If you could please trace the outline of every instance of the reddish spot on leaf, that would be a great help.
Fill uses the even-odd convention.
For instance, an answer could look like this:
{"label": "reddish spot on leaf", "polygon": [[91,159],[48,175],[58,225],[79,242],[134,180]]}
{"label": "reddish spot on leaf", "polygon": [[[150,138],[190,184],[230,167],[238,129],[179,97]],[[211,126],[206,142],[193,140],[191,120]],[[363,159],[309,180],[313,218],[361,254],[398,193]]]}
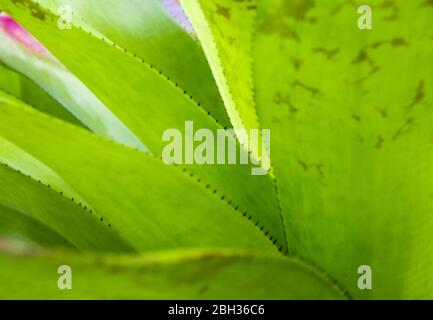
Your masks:
{"label": "reddish spot on leaf", "polygon": [[16,41],[20,43],[30,50],[35,53],[46,55],[49,53],[44,46],[40,43],[26,30],[21,26],[12,18],[3,13],[0,13],[0,28],[10,37]]}

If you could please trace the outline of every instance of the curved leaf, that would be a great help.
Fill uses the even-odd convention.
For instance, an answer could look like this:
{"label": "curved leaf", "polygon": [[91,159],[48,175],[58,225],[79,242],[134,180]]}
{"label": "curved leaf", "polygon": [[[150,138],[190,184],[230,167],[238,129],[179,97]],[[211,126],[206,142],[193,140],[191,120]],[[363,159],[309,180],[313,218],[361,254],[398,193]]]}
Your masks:
{"label": "curved leaf", "polygon": [[[212,189],[198,178],[182,171],[179,167],[165,165],[161,160],[152,156],[106,140],[87,131],[46,115],[23,105],[11,97],[0,95],[0,119],[3,124],[0,128],[0,135],[54,171],[86,200],[102,218],[107,223],[139,251],[178,247],[209,246],[259,248],[266,251],[277,251],[265,235],[227,199],[221,200],[222,194]],[[19,157],[10,157],[9,160],[14,167],[20,167],[25,174],[32,175],[36,169],[40,175],[39,167],[33,164],[28,165]]]}
{"label": "curved leaf", "polygon": [[[345,299],[344,295],[330,281],[315,270],[294,258],[282,258],[236,250],[207,250],[182,252],[178,251],[148,255],[143,257],[95,256],[77,256],[61,253],[47,255],[34,253],[17,255],[4,252],[0,254],[0,261],[2,268],[0,275],[0,285],[3,289],[0,293],[0,298],[15,299],[158,299]],[[72,290],[58,290],[56,269],[61,265],[70,265],[72,272]],[[23,287],[28,289],[23,291]]]}
{"label": "curved leaf", "polygon": [[22,213],[18,210],[9,208],[0,204],[0,235],[3,237],[7,237],[15,239],[22,239],[29,241],[48,247],[65,247],[73,250],[74,246],[62,236],[55,231],[35,219],[34,218]]}
{"label": "curved leaf", "polygon": [[[260,126],[255,105],[253,86],[252,54],[253,44],[252,40],[255,23],[255,1],[207,0],[182,0],[181,2],[200,39],[205,51],[235,130],[246,129],[258,129]],[[249,135],[238,134],[239,142],[246,144],[256,158],[261,160],[264,169],[269,170],[269,146],[260,146],[248,145]]]}
{"label": "curved leaf", "polygon": [[[23,1],[0,0],[0,9],[7,11],[34,34],[59,59],[93,91],[98,97],[149,149],[154,155],[160,155],[166,144],[162,140],[163,133],[168,129],[177,129],[184,133],[186,121],[193,121],[195,129],[206,128],[212,131],[213,135],[217,137],[217,130],[222,128],[188,93],[162,75],[157,70],[124,49],[95,33],[85,31],[79,22],[73,21],[72,30],[61,30],[57,27],[58,17],[50,11],[31,0]],[[251,176],[252,165],[194,165],[186,165],[187,170],[222,193],[256,222],[264,227],[282,250],[286,251],[286,243],[279,213],[272,181],[269,176]],[[247,151],[238,146],[243,154]]]}
{"label": "curved leaf", "polygon": [[[84,124],[93,131],[101,135],[121,142],[144,151],[148,151],[147,149],[131,131],[117,118],[71,73],[53,57],[48,53],[43,55],[35,53],[16,40],[12,38],[2,30],[0,30],[0,61],[3,63],[34,81],[64,106],[71,113]],[[38,106],[47,102],[38,100]],[[42,107],[48,109],[49,105]]]}
{"label": "curved leaf", "polygon": [[0,90],[4,91],[16,97],[41,111],[52,115],[79,126],[83,126],[81,122],[74,117],[71,113],[39,87],[32,81],[5,66],[0,64]]}
{"label": "curved leaf", "polygon": [[158,0],[143,1],[139,0],[95,0],[90,2],[85,0],[39,0],[38,3],[56,13],[61,8],[70,10],[76,21],[89,30],[104,36],[155,67],[193,95],[203,106],[208,111],[225,126],[231,126],[207,61],[199,44],[189,35],[172,19]]}
{"label": "curved leaf", "polygon": [[21,91],[21,79],[19,75],[15,72],[11,70],[10,70],[5,66],[1,64],[0,65],[0,88],[1,90],[9,93],[12,94],[17,97],[20,97]]}
{"label": "curved leaf", "polygon": [[43,180],[46,185],[50,185],[57,190],[61,190],[68,198],[74,198],[81,203],[91,209],[89,204],[65,181],[60,177],[58,173],[53,170],[42,162],[35,158],[30,154],[21,149],[3,137],[0,137],[0,162],[18,171],[25,171],[32,174],[32,178],[39,181]]}
{"label": "curved leaf", "polygon": [[[116,232],[100,221],[96,213],[82,207],[46,186],[8,167],[0,165],[0,214],[2,218],[0,229],[2,235],[10,236],[17,233],[34,240],[39,241],[43,244],[50,240],[51,244],[60,237],[64,239],[55,245],[60,246],[69,243],[79,250],[106,251],[134,251]],[[48,229],[48,233],[41,236]]]}

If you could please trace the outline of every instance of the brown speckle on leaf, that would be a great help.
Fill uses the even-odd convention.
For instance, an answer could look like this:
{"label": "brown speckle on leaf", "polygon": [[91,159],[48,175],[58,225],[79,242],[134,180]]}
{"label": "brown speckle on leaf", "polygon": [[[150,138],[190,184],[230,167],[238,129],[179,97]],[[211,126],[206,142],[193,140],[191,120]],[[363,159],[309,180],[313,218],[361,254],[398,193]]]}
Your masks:
{"label": "brown speckle on leaf", "polygon": [[424,80],[421,80],[418,85],[416,91],[415,95],[413,98],[413,99],[410,104],[406,106],[406,110],[409,112],[415,106],[421,102],[425,96],[424,85]]}
{"label": "brown speckle on leaf", "polygon": [[397,140],[400,136],[411,131],[414,120],[413,118],[408,118],[402,126],[398,128],[398,129],[394,135],[393,137],[393,141]]}
{"label": "brown speckle on leaf", "polygon": [[358,122],[362,121],[361,120],[360,116],[355,114],[352,114],[352,118]]}
{"label": "brown speckle on leaf", "polygon": [[325,178],[323,169],[324,167],[324,165],[322,164],[318,164],[317,163],[316,168],[321,178],[323,179]]}
{"label": "brown speckle on leaf", "polygon": [[324,54],[325,55],[327,59],[332,59],[340,50],[339,48],[329,49],[322,48],[318,47],[319,48],[315,48],[312,50],[315,54],[316,53]]}
{"label": "brown speckle on leaf", "polygon": [[315,4],[313,0],[306,0],[302,1],[283,1],[281,7],[282,12],[284,12],[296,20],[305,20],[308,12],[313,8],[314,8]]}
{"label": "brown speckle on leaf", "polygon": [[283,38],[291,38],[299,42],[301,39],[293,27],[290,19],[297,21],[305,20],[314,23],[316,19],[307,17],[308,12],[315,6],[314,0],[306,0],[304,1],[282,1],[280,6],[276,7],[274,12],[268,14],[263,22],[259,26],[258,30],[265,33],[274,33]]}
{"label": "brown speckle on leaf", "polygon": [[234,43],[236,39],[232,37],[228,36],[227,39],[229,45],[233,45],[233,43]]}
{"label": "brown speckle on leaf", "polygon": [[379,7],[379,8],[384,9],[391,12],[390,13],[389,16],[384,19],[386,20],[394,20],[398,19],[399,15],[399,8],[395,2],[394,0],[384,0],[380,6]]}
{"label": "brown speckle on leaf", "polygon": [[409,46],[409,43],[405,40],[407,39],[401,38],[394,38],[394,39],[390,41],[391,45],[395,47],[402,46]]}
{"label": "brown speckle on leaf", "polygon": [[24,6],[24,7],[29,9],[32,16],[40,20],[44,21],[49,14],[48,12],[44,11],[42,11],[41,7],[36,3],[32,1],[26,0],[12,0],[13,4]]}
{"label": "brown speckle on leaf", "polygon": [[298,80],[294,80],[291,84],[293,88],[298,87],[299,87],[306,90],[310,92],[313,96],[319,94],[319,89],[313,87],[305,84],[302,82]]}
{"label": "brown speckle on leaf", "polygon": [[277,93],[274,97],[274,103],[276,103],[278,105],[285,105],[289,107],[289,111],[293,113],[295,113],[299,110],[292,104],[289,94],[283,95],[282,96],[281,92],[277,92]]}
{"label": "brown speckle on leaf", "polygon": [[298,164],[302,166],[301,167],[305,170],[303,171],[308,171],[309,167],[307,163],[306,163],[300,159],[298,157]]}
{"label": "brown speckle on leaf", "polygon": [[352,64],[358,64],[360,63],[367,62],[371,65],[374,66],[374,63],[365,49],[363,49],[359,51],[357,56],[352,62]]}
{"label": "brown speckle on leaf", "polygon": [[292,61],[293,65],[296,70],[299,70],[303,63],[303,60],[294,58],[293,60],[292,58]]}
{"label": "brown speckle on leaf", "polygon": [[387,110],[385,109],[376,108],[376,109],[383,118],[386,118],[387,116]]}
{"label": "brown speckle on leaf", "polygon": [[229,9],[218,4],[217,5],[217,9],[216,13],[224,17],[229,20],[231,18],[231,14]]}
{"label": "brown speckle on leaf", "polygon": [[381,149],[384,142],[384,140],[382,136],[378,136],[377,143],[376,142],[376,147],[377,149]]}
{"label": "brown speckle on leaf", "polygon": [[370,48],[375,49],[376,49],[387,43],[386,41],[376,41],[370,45]]}

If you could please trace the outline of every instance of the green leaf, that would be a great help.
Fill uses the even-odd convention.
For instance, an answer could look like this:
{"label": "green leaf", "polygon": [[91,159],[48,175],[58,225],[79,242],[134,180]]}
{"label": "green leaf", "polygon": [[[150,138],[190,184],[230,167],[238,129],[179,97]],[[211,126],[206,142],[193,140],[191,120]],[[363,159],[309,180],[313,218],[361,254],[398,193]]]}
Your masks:
{"label": "green leaf", "polygon": [[65,247],[73,249],[75,247],[62,236],[58,233],[32,217],[30,217],[26,214],[22,214],[20,211],[0,205],[0,235],[3,237],[7,237],[15,239],[22,239],[43,245],[45,247]]}
{"label": "green leaf", "polygon": [[60,246],[68,244],[81,251],[85,250],[98,251],[133,251],[132,247],[123,240],[116,232],[100,221],[96,213],[82,207],[45,185],[8,167],[1,165],[0,170],[1,183],[0,190],[0,235],[12,236],[18,234],[43,244]]}
{"label": "green leaf", "polygon": [[[182,171],[179,167],[166,165],[158,158],[106,140],[87,131],[46,115],[23,105],[9,96],[0,94],[0,118],[3,125],[0,128],[0,135],[56,173],[82,197],[99,215],[108,224],[139,251],[181,247],[193,247],[216,246],[225,247],[236,246],[276,252],[276,248],[260,229],[261,225],[255,224],[227,199],[222,200],[221,191],[214,190],[199,178]],[[8,158],[10,166],[19,167],[26,174],[41,174],[40,166],[16,156]]]}
{"label": "green leaf", "polygon": [[[217,137],[217,130],[223,128],[207,112],[202,105],[191,98],[188,93],[169,80],[156,69],[132,54],[96,33],[88,32],[82,22],[74,20],[71,30],[60,30],[57,25],[59,17],[32,1],[20,1],[0,0],[0,7],[20,22],[48,47],[52,53],[74,73],[140,140],[155,155],[159,156],[166,145],[162,140],[163,133],[168,129],[177,129],[184,133],[185,121],[193,121],[195,129],[208,128]],[[272,181],[270,176],[251,176],[252,165],[187,165],[187,170],[230,199],[237,206],[267,231],[280,248],[285,252],[287,247]],[[238,146],[242,153],[247,152]]]}
{"label": "green leaf", "polygon": [[0,65],[0,89],[22,100],[26,103],[36,108],[41,111],[52,115],[79,126],[83,126],[80,121],[75,118],[71,113],[39,87],[33,82],[25,77],[1,64]]}
{"label": "green leaf", "polygon": [[91,31],[101,35],[114,42],[153,66],[189,92],[217,119],[225,126],[231,126],[229,120],[205,56],[200,46],[177,22],[172,19],[158,0],[143,1],[139,0],[96,0],[91,2],[84,0],[40,0],[39,3],[54,12],[58,12],[62,7],[65,11],[70,10],[76,20]]}
{"label": "green leaf", "polygon": [[[294,253],[313,261],[332,275],[357,298],[428,298],[433,296],[433,285],[428,279],[433,264],[432,249],[433,173],[432,169],[433,153],[433,91],[433,52],[431,26],[433,7],[429,1],[367,1],[359,2],[266,0],[259,2],[257,31],[255,39],[255,74],[257,105],[263,125],[272,129],[272,158],[277,178],[290,247]],[[356,4],[370,5],[373,16],[373,30],[360,30],[356,24],[360,15]],[[373,290],[359,290],[357,286],[359,265],[368,265],[372,268]]]}
{"label": "green leaf", "polygon": [[[242,1],[220,0],[207,1],[193,0],[183,0],[181,2],[186,13],[195,29],[202,44],[222,96],[229,115],[235,129],[256,129],[260,128],[254,101],[252,69],[252,40],[255,18],[255,1]],[[248,143],[248,136],[239,135],[240,143]],[[250,147],[257,159],[260,150]],[[265,153],[264,158],[269,157]]]}
{"label": "green leaf", "polygon": [[[144,257],[112,256],[77,256],[61,253],[50,254],[28,251],[24,254],[0,253],[0,262],[2,269],[0,276],[0,285],[3,289],[0,293],[1,299],[159,299],[345,299],[344,295],[337,289],[333,283],[309,266],[295,258],[283,258],[232,249],[223,251],[211,249],[190,251],[178,251],[145,255]],[[56,272],[60,265],[70,265],[72,273],[72,290],[58,290],[57,280],[60,276]]]}
{"label": "green leaf", "polygon": [[[64,106],[71,113],[84,124],[93,131],[103,136],[113,139],[147,152],[147,149],[129,129],[106,108],[96,97],[92,92],[88,89],[70,72],[53,57],[48,53],[42,54],[33,52],[23,45],[7,35],[3,30],[0,30],[0,61],[36,83]],[[29,86],[30,81],[25,81],[23,87],[23,94],[27,95],[25,101],[30,103],[36,101],[38,105],[42,105],[42,111],[50,110],[51,101],[43,100],[36,100],[47,95],[36,92],[36,96],[33,95],[34,90],[32,84]],[[58,105],[55,105],[55,109],[58,109]]]}
{"label": "green leaf", "polygon": [[13,71],[9,69],[0,63],[0,89],[14,95],[14,96],[19,97],[21,93],[21,79],[20,75]]}
{"label": "green leaf", "polygon": [[39,181],[43,180],[46,185],[50,185],[57,190],[61,190],[68,198],[73,198],[84,205],[90,207],[90,206],[79,194],[76,190],[72,187],[56,172],[33,156],[6,139],[0,136],[0,162],[19,171],[24,171],[31,174],[33,179]]}

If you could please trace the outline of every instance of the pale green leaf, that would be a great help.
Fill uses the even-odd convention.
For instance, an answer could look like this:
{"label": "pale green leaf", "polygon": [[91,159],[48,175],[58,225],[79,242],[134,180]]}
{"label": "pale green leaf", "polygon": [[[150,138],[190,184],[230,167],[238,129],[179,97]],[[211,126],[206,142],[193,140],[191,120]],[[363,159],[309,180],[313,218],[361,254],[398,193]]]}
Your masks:
{"label": "pale green leaf", "polygon": [[[48,53],[42,54],[34,52],[19,42],[12,38],[2,30],[0,30],[0,61],[9,67],[35,82],[55,99],[61,103],[65,108],[84,124],[93,131],[101,135],[121,142],[144,151],[148,151],[147,149],[132,132],[103,105],[89,89],[84,86],[79,80],[53,57]],[[46,101],[38,100],[37,105],[46,104]],[[41,108],[47,109],[50,105],[46,105]],[[27,85],[24,89],[29,91],[27,81]],[[31,100],[38,98],[29,96]]]}
{"label": "pale green leaf", "polygon": [[72,123],[81,126],[83,126],[81,122],[77,119],[66,109],[32,81],[20,74],[0,64],[0,90],[4,91],[22,100],[28,104],[44,112]]}

